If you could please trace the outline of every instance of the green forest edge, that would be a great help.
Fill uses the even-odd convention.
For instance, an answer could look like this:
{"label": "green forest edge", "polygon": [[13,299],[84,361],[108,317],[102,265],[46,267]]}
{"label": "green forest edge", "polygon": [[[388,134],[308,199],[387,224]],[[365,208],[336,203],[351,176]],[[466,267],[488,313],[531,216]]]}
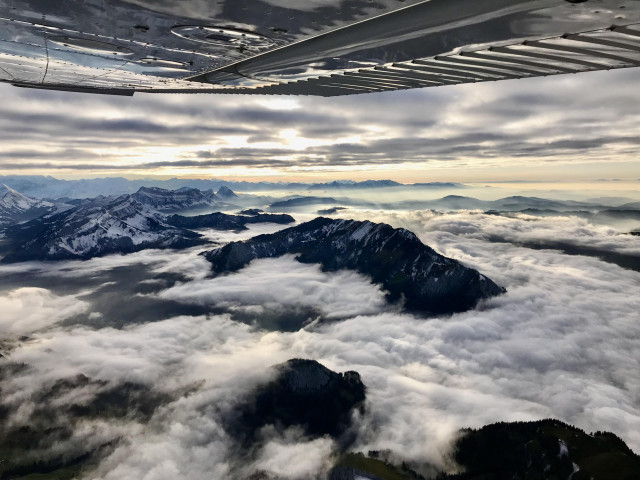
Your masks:
{"label": "green forest edge", "polygon": [[[491,480],[505,478],[504,474],[511,468],[518,468],[519,461],[530,455],[538,460],[546,458],[558,462],[559,440],[564,441],[568,448],[569,460],[579,466],[579,471],[571,476],[572,480],[594,479],[599,480],[636,480],[640,472],[640,457],[630,450],[624,442],[614,434],[606,432],[596,432],[590,435],[577,428],[552,419],[533,422],[496,423],[479,429],[464,429],[451,457],[464,468],[464,472],[451,474],[439,473],[437,480]],[[349,471],[366,475],[378,480],[420,480],[424,478],[413,470],[410,464],[395,465],[383,460],[379,452],[371,451],[366,455],[359,453],[347,453],[338,458],[330,479],[348,478]],[[115,445],[108,444],[78,458],[49,463],[37,462],[22,467],[36,473],[16,472],[9,475],[0,475],[2,479],[23,480],[69,480],[81,477],[93,471],[100,459],[110,452]],[[566,475],[556,475],[555,466],[544,473],[533,471],[520,472],[531,480],[544,479],[548,480],[565,479]],[[5,445],[0,451],[0,460],[8,452]]]}

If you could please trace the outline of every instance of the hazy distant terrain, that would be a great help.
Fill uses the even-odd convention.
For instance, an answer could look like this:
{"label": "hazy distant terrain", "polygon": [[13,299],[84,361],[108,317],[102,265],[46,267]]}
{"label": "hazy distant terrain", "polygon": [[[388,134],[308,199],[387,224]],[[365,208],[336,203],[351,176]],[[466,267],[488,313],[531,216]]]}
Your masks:
{"label": "hazy distant terrain", "polygon": [[[153,192],[153,201],[138,208],[135,197],[120,197],[129,209],[122,218],[139,236],[155,232],[192,231],[203,241],[177,248],[155,245],[83,259],[35,260],[0,264],[0,478],[133,480],[161,478],[202,479],[435,479],[438,474],[475,479],[490,471],[515,475],[552,473],[576,480],[587,474],[609,480],[613,463],[634,474],[640,450],[640,357],[639,236],[628,233],[640,227],[640,220],[632,198],[590,200],[518,195],[477,198],[460,185],[455,196],[433,185],[422,198],[406,199],[406,189],[420,197],[425,187],[323,185],[305,192],[262,188],[196,205],[212,186],[211,182],[193,191]],[[389,289],[361,269],[323,268],[323,261],[297,262],[303,250],[262,257],[216,275],[202,252],[258,237],[242,246],[263,245],[272,233],[313,220],[326,205],[325,217],[389,224],[413,232],[422,244],[475,270],[507,291],[481,300],[475,307],[459,313],[415,315],[388,300]],[[9,218],[0,247],[11,241],[9,230],[87,214],[80,223],[45,231],[77,237],[90,216],[95,232],[104,232],[117,202],[86,200],[88,190],[67,191],[51,180],[53,194],[42,219]],[[167,200],[196,201],[192,210],[169,211]],[[297,202],[290,218],[279,214],[277,202]],[[142,211],[163,226],[128,222]],[[488,445],[485,456],[473,456],[475,441]],[[501,444],[512,463],[493,458]],[[347,233],[363,244],[370,239],[353,231]],[[309,429],[320,417],[329,427]],[[462,465],[476,476],[459,476]],[[314,246],[325,238],[313,231]],[[401,256],[388,253],[390,263]],[[173,190],[193,185],[175,184]]]}

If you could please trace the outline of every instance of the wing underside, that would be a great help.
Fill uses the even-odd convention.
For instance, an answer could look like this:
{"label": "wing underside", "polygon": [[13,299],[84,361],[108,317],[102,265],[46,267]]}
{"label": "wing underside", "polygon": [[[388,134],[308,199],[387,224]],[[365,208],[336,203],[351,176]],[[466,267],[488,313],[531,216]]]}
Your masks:
{"label": "wing underside", "polygon": [[640,1],[520,0],[315,0],[297,1],[275,0],[181,0],[90,0],[83,2],[52,2],[41,0],[18,2],[0,0],[0,80],[22,87],[127,95],[137,92],[178,93],[225,93],[334,96],[635,67],[640,65]]}

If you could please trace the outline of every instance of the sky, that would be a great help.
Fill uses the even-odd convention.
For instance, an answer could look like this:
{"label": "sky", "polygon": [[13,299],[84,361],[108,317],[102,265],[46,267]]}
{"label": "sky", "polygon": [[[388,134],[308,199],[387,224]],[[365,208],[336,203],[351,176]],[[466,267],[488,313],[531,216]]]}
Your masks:
{"label": "sky", "polygon": [[390,179],[406,183],[433,181],[479,182],[516,181],[568,182],[602,180],[637,181],[640,177],[639,147],[640,143],[640,68],[620,70],[329,98],[281,96],[189,95],[136,94],[133,98],[22,89],[0,84],[0,174],[52,175],[58,178],[88,178],[105,176],[219,178],[223,179],[308,181]]}

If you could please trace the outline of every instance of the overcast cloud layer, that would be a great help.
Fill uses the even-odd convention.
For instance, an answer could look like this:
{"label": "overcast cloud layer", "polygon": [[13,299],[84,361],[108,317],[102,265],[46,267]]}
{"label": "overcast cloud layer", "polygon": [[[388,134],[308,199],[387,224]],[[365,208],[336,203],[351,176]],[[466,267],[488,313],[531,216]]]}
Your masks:
{"label": "overcast cloud layer", "polygon": [[635,181],[640,175],[637,165],[640,92],[636,89],[640,78],[640,69],[614,71],[333,98],[190,95],[157,95],[141,94],[128,98],[18,89],[5,84],[0,85],[3,101],[0,111],[0,172],[87,176],[101,175],[173,175],[224,176],[315,175],[323,178],[358,177],[390,177],[402,181],[497,179],[572,179],[619,178]]}
{"label": "overcast cloud layer", "polygon": [[[90,478],[133,480],[224,478],[244,478],[259,469],[284,478],[309,478],[330,465],[334,444],[329,438],[309,440],[293,429],[282,435],[267,431],[255,451],[240,450],[222,427],[226,412],[258,383],[267,380],[270,366],[294,357],[314,358],[335,371],[357,370],[368,388],[366,414],[358,419],[356,450],[391,449],[402,459],[445,465],[448,448],[458,428],[495,422],[556,417],[590,431],[610,430],[622,437],[636,453],[640,451],[640,370],[639,273],[589,257],[567,256],[552,250],[534,250],[488,240],[495,235],[510,235],[523,242],[538,238],[569,237],[581,245],[603,245],[614,250],[638,252],[637,238],[575,219],[506,218],[469,212],[441,215],[425,212],[386,213],[347,211],[344,216],[368,218],[410,228],[439,252],[475,267],[509,291],[480,305],[476,310],[450,317],[418,318],[395,310],[384,304],[384,293],[364,277],[349,272],[323,273],[314,265],[301,265],[291,257],[260,260],[233,275],[207,279],[208,264],[195,249],[178,253],[150,251],[83,262],[31,263],[0,267],[0,273],[17,285],[2,283],[0,310],[11,312],[11,321],[2,323],[6,361],[29,366],[3,382],[3,403],[16,406],[15,421],[24,421],[37,405],[38,392],[58,380],[82,374],[111,386],[131,382],[145,386],[148,395],[165,399],[149,420],[133,416],[118,422],[91,420],[75,426],[73,436],[55,448],[70,449],[122,438]],[[141,293],[121,290],[122,305],[139,297],[229,308],[233,313],[181,315],[142,323],[124,317],[122,327],[95,326],[90,318],[101,315],[91,303],[92,278],[144,263],[151,277],[173,272],[181,279]],[[297,309],[317,315],[304,330],[288,332],[269,331],[232,319],[234,310],[259,319],[267,310],[288,312]],[[52,400],[53,406],[88,402],[106,385],[94,382]],[[54,282],[48,287],[31,287],[28,278],[43,278],[43,272]]]}

